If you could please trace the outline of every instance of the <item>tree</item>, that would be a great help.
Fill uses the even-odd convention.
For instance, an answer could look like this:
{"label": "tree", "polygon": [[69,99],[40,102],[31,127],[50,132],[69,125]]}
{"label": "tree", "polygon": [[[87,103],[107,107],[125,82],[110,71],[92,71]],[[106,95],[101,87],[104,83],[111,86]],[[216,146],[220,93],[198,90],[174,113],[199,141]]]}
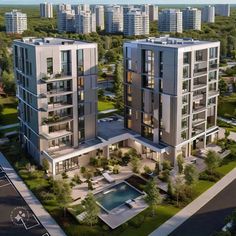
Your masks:
{"label": "tree", "polygon": [[170,161],[166,160],[164,160],[162,164],[163,170],[171,170],[171,165]]}
{"label": "tree", "polygon": [[48,160],[44,158],[42,161],[42,166],[44,171],[48,171],[49,169],[49,164]]}
{"label": "tree", "polygon": [[209,173],[212,173],[214,169],[218,167],[220,163],[220,158],[218,154],[214,151],[210,150],[211,151],[208,151],[207,155],[204,160],[205,163],[207,167],[207,170],[211,172]]}
{"label": "tree", "polygon": [[225,129],[224,136],[225,134],[225,140],[227,141],[228,138],[230,134],[230,130],[229,129]]}
{"label": "tree", "polygon": [[182,154],[178,155],[177,157],[178,171],[180,175],[183,171],[183,166],[184,160],[182,156]]}
{"label": "tree", "polygon": [[219,85],[217,86],[219,86],[220,94],[221,96],[225,94],[227,91],[227,84],[224,79],[221,78],[219,81]]}
{"label": "tree", "polygon": [[140,160],[137,156],[133,156],[131,159],[132,172],[133,171],[135,173],[139,173],[141,165],[141,161]]}
{"label": "tree", "polygon": [[62,179],[60,180],[55,180],[53,183],[53,191],[56,198],[57,203],[59,206],[59,207],[63,208],[64,216],[66,215],[66,207],[70,204],[72,200],[71,195],[71,188],[69,184],[69,183]]}
{"label": "tree", "polygon": [[85,209],[86,215],[83,221],[86,224],[91,226],[96,223],[98,222],[98,216],[100,209],[96,202],[94,195],[90,192],[89,192],[86,197],[83,201],[82,204],[84,205]]}
{"label": "tree", "polygon": [[123,109],[124,106],[123,101],[123,73],[121,65],[122,64],[118,62],[116,65],[114,75],[114,83],[115,99],[115,107],[120,110]]}
{"label": "tree", "polygon": [[168,186],[167,193],[171,196],[169,197],[173,197],[174,193],[174,191],[173,182],[170,178],[168,182]]}
{"label": "tree", "polygon": [[179,201],[180,197],[184,191],[184,186],[183,179],[178,175],[177,177],[176,175],[174,187],[174,191],[176,198],[177,205],[179,208]]}
{"label": "tree", "polygon": [[14,77],[12,73],[8,73],[7,71],[3,71],[2,76],[3,88],[5,93],[10,94],[15,94],[15,84]]}
{"label": "tree", "polygon": [[156,214],[155,213],[155,208],[160,202],[161,201],[160,196],[159,189],[157,187],[157,183],[155,178],[154,178],[149,181],[148,182],[145,187],[145,191],[147,195],[146,194],[145,200],[149,205],[150,209],[151,207],[152,215]]}
{"label": "tree", "polygon": [[185,180],[188,185],[191,185],[197,182],[198,178],[198,174],[197,170],[195,166],[191,164],[190,164],[186,166],[184,170],[184,173],[185,177],[184,175]]}

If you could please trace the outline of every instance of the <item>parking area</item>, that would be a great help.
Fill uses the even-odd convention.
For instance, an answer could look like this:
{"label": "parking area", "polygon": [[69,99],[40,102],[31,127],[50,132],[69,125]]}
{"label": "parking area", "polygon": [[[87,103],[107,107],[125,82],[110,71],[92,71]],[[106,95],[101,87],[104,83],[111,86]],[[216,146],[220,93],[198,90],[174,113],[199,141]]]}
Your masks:
{"label": "parking area", "polygon": [[25,201],[10,180],[0,165],[0,213],[1,211],[0,218],[0,235],[9,236],[15,236],[19,235],[30,236],[49,236],[49,234],[39,221],[38,219]]}

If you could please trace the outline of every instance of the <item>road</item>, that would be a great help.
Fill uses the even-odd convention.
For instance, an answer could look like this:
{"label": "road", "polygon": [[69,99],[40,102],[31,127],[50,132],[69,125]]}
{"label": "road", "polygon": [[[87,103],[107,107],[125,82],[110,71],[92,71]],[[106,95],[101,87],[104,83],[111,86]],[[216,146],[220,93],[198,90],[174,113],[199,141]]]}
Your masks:
{"label": "road", "polygon": [[225,188],[211,200],[192,216],[174,231],[169,236],[209,236],[216,231],[220,230],[225,224],[225,218],[232,213],[233,210],[236,209],[236,180],[235,180]]}

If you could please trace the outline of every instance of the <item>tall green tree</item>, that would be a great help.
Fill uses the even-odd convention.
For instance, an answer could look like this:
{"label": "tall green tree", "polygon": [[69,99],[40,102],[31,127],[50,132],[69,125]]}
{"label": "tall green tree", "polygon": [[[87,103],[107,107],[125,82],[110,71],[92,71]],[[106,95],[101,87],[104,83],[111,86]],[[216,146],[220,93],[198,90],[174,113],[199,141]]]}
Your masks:
{"label": "tall green tree", "polygon": [[155,178],[154,178],[147,182],[144,190],[146,193],[145,201],[148,203],[153,215],[155,214],[155,209],[158,204],[159,204],[161,200],[159,190],[157,187],[157,183]]}
{"label": "tall green tree", "polygon": [[15,94],[15,83],[13,74],[8,72],[4,70],[2,74],[2,79],[4,92],[7,94]]}
{"label": "tall green tree", "polygon": [[197,182],[199,175],[195,166],[191,164],[188,165],[187,164],[184,170],[184,176],[186,183],[186,184],[191,185]]}
{"label": "tall green tree", "polygon": [[123,99],[123,72],[122,67],[120,62],[119,61],[116,65],[114,75],[114,82],[115,100],[115,107],[120,110],[123,109],[124,105]]}
{"label": "tall green tree", "polygon": [[221,96],[225,94],[227,91],[227,83],[224,81],[225,80],[221,78],[219,81],[219,86],[220,94]]}
{"label": "tall green tree", "polygon": [[69,183],[62,179],[60,180],[55,180],[53,183],[53,190],[54,194],[56,197],[57,202],[60,208],[61,207],[63,209],[64,215],[65,217],[66,213],[66,209],[71,202],[72,201],[71,194],[71,188],[69,184]]}
{"label": "tall green tree", "polygon": [[218,154],[214,151],[210,150],[211,151],[208,151],[207,155],[204,160],[205,163],[207,167],[207,170],[211,173],[212,173],[214,169],[218,167],[220,163],[220,158]]}
{"label": "tall green tree", "polygon": [[183,171],[183,166],[184,160],[182,156],[182,154],[178,155],[177,157],[178,171],[180,175]]}
{"label": "tall green tree", "polygon": [[82,204],[83,204],[85,208],[86,216],[84,220],[82,221],[86,224],[91,226],[97,223],[98,221],[98,215],[100,211],[100,209],[96,202],[94,195],[90,192],[89,192],[86,197],[83,201]]}

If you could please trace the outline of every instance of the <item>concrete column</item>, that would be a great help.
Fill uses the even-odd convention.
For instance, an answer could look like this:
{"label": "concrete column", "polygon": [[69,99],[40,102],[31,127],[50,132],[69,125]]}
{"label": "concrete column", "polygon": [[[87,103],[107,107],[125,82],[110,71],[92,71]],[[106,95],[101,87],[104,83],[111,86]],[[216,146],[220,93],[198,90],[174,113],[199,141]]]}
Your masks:
{"label": "concrete column", "polygon": [[109,150],[109,145],[104,147],[103,148],[103,156],[108,159],[110,159]]}
{"label": "concrete column", "polygon": [[52,167],[52,173],[54,177],[56,174],[56,166],[55,168],[56,164],[53,160],[51,163]]}

